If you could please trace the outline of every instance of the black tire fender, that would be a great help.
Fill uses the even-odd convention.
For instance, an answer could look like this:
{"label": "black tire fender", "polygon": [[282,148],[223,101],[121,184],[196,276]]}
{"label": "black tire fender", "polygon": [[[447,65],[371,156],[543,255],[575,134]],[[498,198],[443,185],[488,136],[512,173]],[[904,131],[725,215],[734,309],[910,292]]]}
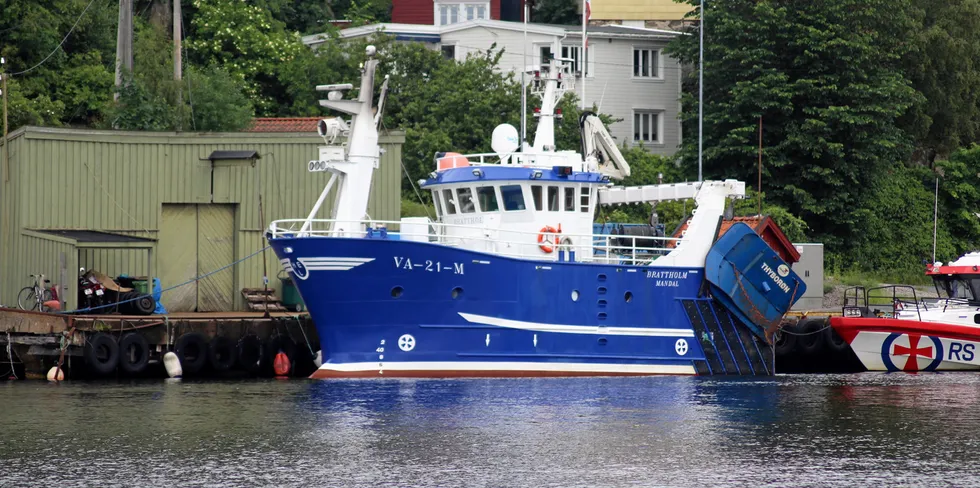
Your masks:
{"label": "black tire fender", "polygon": [[195,332],[181,335],[176,342],[175,352],[179,359],[183,373],[192,375],[201,371],[208,359],[208,344],[204,335],[200,333]]}
{"label": "black tire fender", "polygon": [[146,369],[149,359],[150,351],[148,343],[145,337],[136,331],[125,335],[121,338],[118,344],[119,352],[119,366],[122,371],[128,374],[138,374],[142,372]]}
{"label": "black tire fender", "polygon": [[822,338],[823,333],[826,326],[825,319],[808,319],[798,327],[800,335],[797,342],[801,352],[805,354],[812,355],[818,354],[823,351],[824,342]]}
{"label": "black tire fender", "polygon": [[208,355],[209,362],[211,366],[215,371],[220,372],[228,371],[236,364],[237,352],[236,344],[230,339],[226,337],[216,336],[211,341],[209,346]]}
{"label": "black tire fender", "polygon": [[798,338],[799,330],[796,324],[786,323],[777,331],[775,339],[775,355],[782,357],[792,354],[796,346]]}
{"label": "black tire fender", "polygon": [[242,338],[238,343],[237,348],[238,364],[244,370],[250,373],[255,374],[259,372],[261,367],[261,363],[263,356],[263,344],[255,335],[249,335]]}
{"label": "black tire fender", "polygon": [[[108,375],[114,371],[119,361],[119,346],[114,337],[110,335],[99,332],[88,338],[84,352],[84,356],[87,364],[92,370],[101,375]],[[104,352],[104,356],[99,353]]]}
{"label": "black tire fender", "polygon": [[833,327],[827,327],[823,335],[823,340],[826,348],[833,353],[838,354],[847,352],[850,348],[850,346],[844,338],[840,336]]}

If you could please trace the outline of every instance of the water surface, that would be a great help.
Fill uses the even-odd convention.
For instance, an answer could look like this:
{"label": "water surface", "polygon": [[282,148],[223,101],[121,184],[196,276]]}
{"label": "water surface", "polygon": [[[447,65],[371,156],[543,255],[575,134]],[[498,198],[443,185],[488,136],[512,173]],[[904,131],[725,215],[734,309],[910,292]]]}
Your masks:
{"label": "water surface", "polygon": [[0,384],[0,486],[524,486],[588,487],[605,486],[760,486],[979,485],[980,469],[980,376],[973,374],[869,374],[716,379],[683,377],[566,379],[523,379],[183,382],[10,382]]}

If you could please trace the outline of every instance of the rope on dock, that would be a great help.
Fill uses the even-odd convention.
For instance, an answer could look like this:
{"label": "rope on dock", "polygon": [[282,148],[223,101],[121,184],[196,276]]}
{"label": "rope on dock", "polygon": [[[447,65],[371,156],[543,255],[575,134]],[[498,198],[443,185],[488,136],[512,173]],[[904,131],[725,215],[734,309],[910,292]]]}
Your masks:
{"label": "rope on dock", "polygon": [[6,353],[7,351],[8,358],[10,365],[10,373],[15,379],[19,379],[16,374],[12,357],[13,354],[12,349],[11,335],[9,329],[6,334],[7,338]]}
{"label": "rope on dock", "polygon": [[787,330],[783,327],[779,328],[781,333],[785,333],[789,335],[800,336],[804,336],[817,334],[831,327],[832,326],[828,324],[822,328],[815,331],[805,333],[801,332],[797,333],[798,332],[791,332]]}
{"label": "rope on dock", "polygon": [[310,342],[306,334],[302,323],[299,319],[299,315],[291,315],[289,316],[296,320],[299,327],[310,352],[311,356],[315,356],[315,352],[313,350]]}
{"label": "rope on dock", "polygon": [[[161,290],[161,295],[165,292],[193,283],[236,265],[241,263],[258,255],[272,246],[266,246],[261,249],[243,258],[217,269],[191,279],[183,283]],[[73,310],[74,311],[67,311],[55,312],[58,314],[82,313],[112,307],[127,303],[133,302],[139,300],[142,296],[138,296],[130,299],[99,306]]]}

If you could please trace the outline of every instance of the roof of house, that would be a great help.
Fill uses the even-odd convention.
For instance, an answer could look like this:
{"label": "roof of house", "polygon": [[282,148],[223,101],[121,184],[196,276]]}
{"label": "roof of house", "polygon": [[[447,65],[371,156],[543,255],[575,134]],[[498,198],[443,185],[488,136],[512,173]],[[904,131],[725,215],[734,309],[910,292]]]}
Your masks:
{"label": "roof of house", "polygon": [[265,118],[254,118],[252,126],[246,131],[251,132],[301,132],[316,133],[317,129],[317,123],[323,117],[269,117]]}
{"label": "roof of house", "polygon": [[[722,220],[716,239],[722,235],[735,224],[741,222],[750,226],[778,253],[783,260],[791,264],[799,261],[800,253],[779,227],[777,223],[768,216],[762,215],[740,217]],[[679,225],[671,237],[679,238],[688,227],[689,219]],[[668,243],[667,247],[674,247],[675,241]]]}
{"label": "roof of house", "polygon": [[[581,26],[525,23],[485,19],[478,19],[441,26],[414,24],[380,23],[345,29],[339,33],[341,38],[359,37],[381,31],[395,36],[397,40],[410,40],[428,42],[439,42],[442,34],[475,28],[507,30],[523,32],[526,28],[528,33],[547,35],[581,37]],[[588,35],[605,38],[669,39],[683,34],[675,31],[615,25],[597,26],[588,26]],[[315,34],[302,37],[302,42],[307,45],[321,44],[330,38],[325,34]]]}

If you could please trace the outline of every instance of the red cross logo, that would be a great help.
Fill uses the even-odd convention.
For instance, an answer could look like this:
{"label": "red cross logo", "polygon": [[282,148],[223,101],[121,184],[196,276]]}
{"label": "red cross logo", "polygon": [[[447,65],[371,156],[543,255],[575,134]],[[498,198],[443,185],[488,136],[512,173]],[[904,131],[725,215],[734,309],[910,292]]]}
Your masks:
{"label": "red cross logo", "polygon": [[918,344],[921,336],[917,334],[909,334],[909,347],[899,345],[895,344],[893,355],[898,356],[907,355],[908,359],[902,371],[911,372],[919,371],[917,359],[920,357],[929,359],[933,359],[933,347],[925,347],[919,348]]}

